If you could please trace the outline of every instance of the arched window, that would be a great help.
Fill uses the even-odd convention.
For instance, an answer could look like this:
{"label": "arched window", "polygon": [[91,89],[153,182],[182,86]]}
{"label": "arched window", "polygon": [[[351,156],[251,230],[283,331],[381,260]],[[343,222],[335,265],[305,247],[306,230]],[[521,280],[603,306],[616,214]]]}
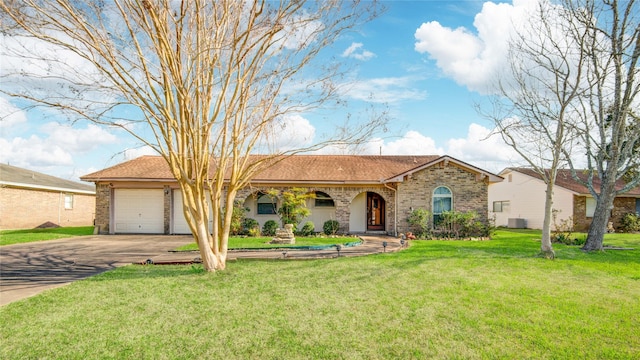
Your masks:
{"label": "arched window", "polygon": [[317,191],[315,193],[315,207],[334,207],[335,205],[334,200],[327,194],[323,192]]}
{"label": "arched window", "polygon": [[272,199],[269,195],[265,194],[260,194],[258,195],[257,204],[257,214],[277,214],[276,210],[275,199]]}
{"label": "arched window", "polygon": [[443,212],[451,211],[453,208],[452,197],[452,193],[450,189],[444,186],[440,186],[434,190],[433,195],[433,207],[434,225],[439,223],[441,219]]}

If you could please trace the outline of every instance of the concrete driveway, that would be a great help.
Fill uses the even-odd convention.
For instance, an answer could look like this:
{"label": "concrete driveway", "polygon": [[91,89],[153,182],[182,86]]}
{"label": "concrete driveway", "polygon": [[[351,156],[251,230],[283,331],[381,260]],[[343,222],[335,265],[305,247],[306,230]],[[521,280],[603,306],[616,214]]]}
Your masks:
{"label": "concrete driveway", "polygon": [[170,250],[193,241],[193,236],[141,235],[96,235],[4,246],[0,247],[0,306],[37,294],[47,289],[53,288],[121,266],[164,255]]}

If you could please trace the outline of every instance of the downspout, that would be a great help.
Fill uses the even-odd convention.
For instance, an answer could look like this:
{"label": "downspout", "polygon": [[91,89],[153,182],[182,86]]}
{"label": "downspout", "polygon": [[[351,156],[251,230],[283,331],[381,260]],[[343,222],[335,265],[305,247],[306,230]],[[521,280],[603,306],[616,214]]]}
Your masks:
{"label": "downspout", "polygon": [[398,204],[397,189],[394,188],[387,185],[386,181],[383,185],[394,192],[394,200],[395,204],[394,209],[394,237],[397,237],[397,220]]}

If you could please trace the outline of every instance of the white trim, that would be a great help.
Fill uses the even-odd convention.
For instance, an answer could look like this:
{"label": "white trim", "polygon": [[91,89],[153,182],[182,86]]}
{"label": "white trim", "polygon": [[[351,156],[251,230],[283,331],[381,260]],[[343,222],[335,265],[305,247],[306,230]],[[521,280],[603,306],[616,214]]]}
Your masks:
{"label": "white trim", "polygon": [[82,194],[87,194],[94,195],[97,193],[94,191],[73,189],[69,188],[55,187],[39,185],[28,184],[3,181],[0,181],[0,185],[16,187],[22,188],[33,189],[43,190],[56,191],[73,193]]}

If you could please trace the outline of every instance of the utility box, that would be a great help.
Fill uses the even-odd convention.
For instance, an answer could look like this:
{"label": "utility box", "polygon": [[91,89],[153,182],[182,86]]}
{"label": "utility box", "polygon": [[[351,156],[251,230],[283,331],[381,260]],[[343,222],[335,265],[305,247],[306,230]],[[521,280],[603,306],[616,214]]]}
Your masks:
{"label": "utility box", "polygon": [[511,228],[517,228],[522,229],[526,228],[526,219],[520,218],[509,218],[508,221],[508,227]]}

